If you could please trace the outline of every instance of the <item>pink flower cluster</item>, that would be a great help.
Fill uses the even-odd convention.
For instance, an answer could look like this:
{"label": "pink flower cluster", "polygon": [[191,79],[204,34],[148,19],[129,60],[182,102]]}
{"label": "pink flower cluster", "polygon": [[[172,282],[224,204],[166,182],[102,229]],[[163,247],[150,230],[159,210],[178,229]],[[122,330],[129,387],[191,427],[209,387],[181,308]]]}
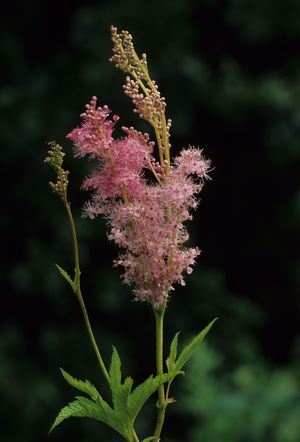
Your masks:
{"label": "pink flower cluster", "polygon": [[[114,264],[124,266],[124,282],[133,286],[136,299],[150,302],[156,309],[165,303],[175,282],[184,285],[184,273],[191,273],[196,258],[200,252],[198,248],[183,247],[189,236],[183,223],[191,219],[190,210],[197,206],[196,194],[200,192],[211,162],[203,158],[201,150],[194,148],[185,149],[175,159],[167,176],[165,164],[161,165],[156,162],[153,156],[154,143],[150,141],[148,135],[123,127],[124,137],[114,139],[112,136],[115,122],[119,119],[116,115],[109,119],[110,111],[107,106],[97,108],[96,97],[93,97],[84,114],[82,114],[83,123],[80,128],[74,129],[68,136],[75,144],[77,156],[82,157],[86,155],[99,160],[100,166],[87,177],[82,185],[84,189],[93,191],[92,197],[85,207],[86,214],[93,218],[100,214],[106,216],[110,226],[109,239],[114,240],[123,251]],[[159,183],[150,182],[145,177],[144,171],[148,169],[155,173]]]}

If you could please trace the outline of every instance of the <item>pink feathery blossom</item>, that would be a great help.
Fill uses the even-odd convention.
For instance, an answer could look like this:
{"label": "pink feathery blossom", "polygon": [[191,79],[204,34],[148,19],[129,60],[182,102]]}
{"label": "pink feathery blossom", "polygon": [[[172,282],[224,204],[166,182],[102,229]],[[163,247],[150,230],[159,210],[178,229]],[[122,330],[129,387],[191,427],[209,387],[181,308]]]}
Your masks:
{"label": "pink feathery blossom", "polygon": [[76,156],[80,157],[84,157],[85,155],[89,155],[93,158],[102,156],[109,147],[112,141],[112,136],[114,125],[119,119],[118,115],[114,115],[112,120],[107,119],[111,112],[107,106],[97,107],[97,97],[93,96],[89,104],[86,105],[86,110],[81,116],[83,123],[81,127],[73,129],[66,137],[74,142],[76,149]]}
{"label": "pink feathery blossom", "polygon": [[209,179],[208,173],[210,165],[210,161],[205,159],[202,155],[202,150],[198,149],[194,147],[190,147],[187,149],[183,149],[180,153],[180,155],[174,158],[174,164],[176,168],[177,173],[181,173],[186,176],[192,174],[194,174],[203,179],[204,178]]}
{"label": "pink feathery blossom", "polygon": [[[100,164],[83,182],[83,189],[92,191],[92,198],[85,206],[85,213],[92,218],[98,215],[104,215],[108,220],[109,230],[109,239],[113,240],[123,250],[113,264],[124,266],[123,281],[133,286],[136,299],[149,302],[156,308],[165,303],[176,282],[185,286],[184,275],[191,272],[196,259],[200,252],[198,248],[183,247],[188,239],[188,235],[184,222],[191,219],[190,211],[197,206],[196,196],[200,192],[211,163],[203,158],[202,151],[195,148],[184,149],[175,159],[167,176],[166,171],[167,164],[158,164],[153,157],[153,149],[154,143],[150,141],[148,135],[123,127],[124,137],[114,139],[112,135],[115,123],[119,117],[109,118],[110,111],[107,106],[96,108],[96,97],[93,97],[84,114],[82,126],[73,130],[68,136],[75,143],[76,155],[81,157],[87,155],[98,159]],[[160,181],[156,184],[146,180],[144,171],[150,168],[149,163]]]}

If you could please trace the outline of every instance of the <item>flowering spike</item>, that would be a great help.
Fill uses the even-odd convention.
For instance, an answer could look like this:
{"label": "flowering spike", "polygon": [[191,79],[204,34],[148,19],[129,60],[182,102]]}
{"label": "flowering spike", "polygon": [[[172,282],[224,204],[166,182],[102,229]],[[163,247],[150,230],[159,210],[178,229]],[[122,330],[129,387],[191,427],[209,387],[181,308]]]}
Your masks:
{"label": "flowering spike", "polygon": [[[82,125],[71,132],[67,137],[75,143],[75,156],[82,157],[87,155],[99,160],[99,166],[83,182],[83,189],[92,191],[92,198],[84,205],[84,214],[92,218],[101,214],[107,218],[110,229],[108,237],[123,250],[113,264],[124,268],[123,281],[132,286],[136,300],[149,302],[156,308],[166,304],[175,283],[185,286],[185,275],[191,273],[200,251],[197,247],[185,247],[188,237],[185,222],[192,219],[191,210],[197,207],[197,195],[202,189],[204,180],[208,175],[210,164],[202,155],[202,151],[193,147],[182,150],[172,163],[170,156],[169,132],[172,120],[165,118],[165,100],[161,95],[155,82],[149,77],[146,54],[139,58],[134,49],[131,35],[126,31],[117,32],[117,28],[112,27],[113,53],[111,60],[122,70],[128,74],[124,88],[125,94],[132,99],[137,114],[148,121],[154,127],[159,153],[159,163],[153,155],[154,144],[150,139],[149,135],[140,133],[133,128],[122,127],[123,137],[113,138],[114,125],[119,118],[115,116],[111,118],[108,106],[97,107],[97,98],[93,97],[82,116]],[[144,171],[149,169],[157,181],[155,183],[147,181]]]}
{"label": "flowering spike", "polygon": [[[155,80],[152,80],[149,73],[146,54],[142,54],[140,59],[134,49],[131,34],[127,31],[122,31],[118,33],[117,27],[111,26],[111,33],[113,44],[113,55],[109,60],[115,63],[116,67],[129,74],[126,78],[126,82],[123,88],[126,95],[131,99],[134,106],[134,112],[144,119],[149,122],[154,129],[159,151],[160,163],[167,159],[170,163],[170,148],[171,146],[169,141],[170,135],[171,120],[166,118],[165,113],[166,105],[165,98],[161,96]],[[165,172],[169,173],[169,167]]]}
{"label": "flowering spike", "polygon": [[[122,127],[125,136],[121,138],[110,138],[110,142],[104,148],[97,149],[101,167],[96,169],[84,181],[83,186],[84,190],[93,190],[92,198],[84,207],[85,214],[93,218],[98,215],[106,215],[110,226],[109,239],[115,241],[123,251],[114,264],[123,266],[124,270],[123,281],[134,286],[135,299],[150,302],[156,309],[166,302],[175,282],[185,286],[184,273],[191,273],[195,260],[200,252],[198,248],[185,248],[184,245],[188,238],[184,222],[191,219],[190,210],[197,206],[196,194],[201,191],[202,184],[195,181],[197,176],[202,180],[206,178],[210,163],[202,157],[202,152],[195,148],[184,149],[171,166],[166,158],[162,164],[156,162],[152,155],[153,145],[148,134],[142,134],[134,129]],[[90,154],[102,139],[100,131],[97,139],[89,135],[94,131],[94,125],[88,125],[85,118],[82,127],[74,130],[83,136],[68,136],[75,141],[77,150],[81,155]],[[152,169],[157,177],[157,184],[147,182],[143,173],[146,168]],[[106,115],[102,122],[111,127]],[[127,198],[123,198],[125,191]],[[102,109],[108,109],[105,105]],[[89,146],[86,140],[90,140]],[[169,167],[170,173],[166,173]]]}
{"label": "flowering spike", "polygon": [[57,176],[56,182],[54,183],[50,181],[49,184],[53,192],[57,193],[60,198],[65,202],[67,198],[68,176],[70,171],[63,169],[63,159],[65,155],[63,151],[61,146],[54,142],[49,142],[50,149],[47,156],[44,161],[45,163],[50,165],[55,171]]}

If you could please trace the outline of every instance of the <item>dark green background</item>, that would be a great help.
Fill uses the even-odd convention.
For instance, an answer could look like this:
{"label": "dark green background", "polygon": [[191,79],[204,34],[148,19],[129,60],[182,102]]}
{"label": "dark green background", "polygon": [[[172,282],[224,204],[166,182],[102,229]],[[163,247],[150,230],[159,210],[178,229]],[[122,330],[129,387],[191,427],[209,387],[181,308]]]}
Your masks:
{"label": "dark green background", "polygon": [[[119,348],[126,373],[141,381],[154,370],[154,340],[152,311],[144,304],[134,303],[129,289],[120,284],[118,270],[110,268],[118,250],[107,241],[104,221],[80,218],[81,206],[88,196],[78,189],[92,163],[72,159],[72,147],[64,137],[79,121],[79,115],[93,94],[120,115],[122,124],[149,130],[131,113],[132,105],[122,93],[123,75],[108,62],[111,52],[109,25],[114,24],[133,33],[138,51],[147,52],[151,71],[168,103],[168,116],[173,118],[172,144],[174,153],[190,144],[203,146],[215,169],[202,194],[200,207],[191,226],[191,244],[200,246],[203,252],[195,271],[187,280],[187,287],[176,290],[170,302],[166,318],[166,341],[179,329],[183,341],[218,315],[220,319],[191,361],[186,377],[178,379],[174,392],[178,403],[170,407],[162,442],[300,442],[299,336],[300,286],[299,225],[300,221],[299,148],[300,124],[300,3],[295,0],[241,0],[79,1],[34,1],[8,2],[1,12],[1,75],[3,82],[0,94],[1,176],[1,252],[0,399],[1,440],[6,442],[119,441],[119,437],[99,423],[80,419],[67,422],[48,436],[47,431],[59,409],[73,398],[75,392],[60,378],[59,365],[79,378],[88,378],[105,391],[87,337],[76,300],[54,268],[54,261],[72,271],[71,243],[63,207],[46,185],[52,174],[43,163],[47,141],[55,140],[64,145],[68,154],[67,165],[71,169],[70,192],[79,233],[85,298],[100,346],[108,362],[112,343]],[[145,436],[151,435],[154,401],[139,421],[139,432]]]}

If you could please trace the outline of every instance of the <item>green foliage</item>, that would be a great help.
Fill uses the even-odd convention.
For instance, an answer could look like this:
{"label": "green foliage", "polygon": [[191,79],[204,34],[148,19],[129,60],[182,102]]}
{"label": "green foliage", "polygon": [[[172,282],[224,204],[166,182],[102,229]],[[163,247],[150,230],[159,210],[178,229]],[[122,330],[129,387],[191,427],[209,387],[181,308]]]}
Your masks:
{"label": "green foliage", "polygon": [[[85,417],[98,420],[106,424],[123,436],[126,440],[131,441],[133,436],[133,426],[136,418],[145,403],[150,397],[157,390],[159,386],[174,379],[179,373],[175,371],[173,372],[154,377],[152,375],[132,391],[133,379],[127,376],[122,384],[121,360],[116,348],[113,347],[109,374],[113,408],[103,399],[95,387],[87,380],[83,381],[75,378],[65,371],[61,369],[62,374],[65,380],[73,387],[89,395],[91,399],[79,396],[72,402],[62,409],[55,420],[50,430],[51,431],[62,422],[69,417]],[[152,441],[152,436],[145,441]]]}
{"label": "green foliage", "polygon": [[[101,397],[97,402],[98,406],[105,415],[105,420],[102,421],[123,436],[126,440],[130,441],[132,438],[132,426],[127,416],[126,411],[122,408],[117,406],[113,410]],[[123,403],[120,400],[119,404]]]}
{"label": "green foliage", "polygon": [[[89,395],[93,400],[83,397],[76,397],[75,401],[69,404],[61,410],[50,430],[51,431],[58,425],[66,419],[70,417],[86,417],[98,420],[108,425],[122,435],[128,441],[131,433],[127,421],[124,421],[124,415],[122,412],[119,401],[116,401],[118,406],[114,403],[116,409],[112,409],[100,395],[97,390],[88,380],[82,381],[75,378],[63,370],[61,370],[63,376],[67,382],[75,388]],[[113,393],[114,398],[117,393]]]}
{"label": "green foliage", "polygon": [[82,381],[75,378],[62,369],[60,369],[62,374],[64,378],[70,385],[79,390],[87,394],[95,401],[96,401],[99,396],[99,394],[97,390],[88,380]]}
{"label": "green foliage", "polygon": [[109,374],[111,383],[110,385],[112,393],[112,399],[114,406],[114,410],[119,419],[121,419],[126,428],[127,434],[131,434],[134,422],[138,414],[141,410],[144,404],[157,389],[161,385],[174,379],[178,372],[174,371],[170,373],[165,374],[154,377],[152,375],[141,384],[138,386],[131,392],[133,381],[130,377],[126,378],[122,385],[121,362],[118,352],[114,346],[112,356]]}
{"label": "green foliage", "polygon": [[[191,442],[198,442],[204,440],[219,442],[227,440],[234,442],[246,441],[251,442],[262,442],[268,440],[274,442],[298,442],[300,431],[300,404],[298,368],[288,370],[274,369],[262,361],[241,362],[232,369],[226,371],[224,362],[218,353],[208,344],[204,343],[191,361],[186,377],[186,382],[180,386],[178,406],[174,411],[183,415],[191,421],[187,438]],[[223,376],[218,376],[221,370]]]}
{"label": "green foliage", "polygon": [[115,347],[113,347],[111,362],[109,373],[110,379],[110,386],[112,394],[112,401],[113,403],[115,416],[117,417],[118,421],[122,422],[122,433],[126,440],[131,440],[133,428],[132,425],[132,421],[129,414],[127,404],[129,395],[132,387],[133,380],[128,376],[122,384],[121,361],[118,353]]}
{"label": "green foliage", "polygon": [[81,403],[80,399],[84,399],[83,398],[77,397],[78,398],[74,401],[70,403],[61,410],[55,420],[49,431],[50,432],[57,426],[66,419],[73,416],[74,417],[86,417],[90,414],[87,411],[86,407]]}
{"label": "green foliage", "polygon": [[170,353],[166,361],[167,369],[168,367],[168,372],[180,372],[180,371],[189,359],[196,348],[203,340],[215,322],[219,318],[215,318],[199,333],[184,347],[180,354],[176,360],[177,355],[177,351],[178,341],[179,332],[176,333],[171,343],[170,349]]}
{"label": "green foliage", "polygon": [[113,345],[113,350],[109,374],[111,383],[111,387],[113,387],[118,388],[121,383],[121,376],[122,378],[121,369],[121,361],[118,353],[115,347]]}
{"label": "green foliage", "polygon": [[61,410],[54,422],[49,432],[50,432],[57,426],[66,419],[72,417],[87,417],[99,420],[103,422],[108,423],[109,421],[108,417],[103,407],[101,408],[97,402],[96,403],[89,399],[85,397],[77,396],[75,401],[70,403]]}
{"label": "green foliage", "polygon": [[177,332],[174,337],[171,343],[170,348],[170,353],[167,359],[166,360],[166,365],[169,373],[170,372],[175,371],[176,363],[177,351],[179,332]]}
{"label": "green foliage", "polygon": [[128,401],[128,406],[130,415],[134,422],[139,412],[145,403],[153,393],[157,390],[159,386],[174,379],[178,372],[173,372],[171,373],[165,374],[154,377],[154,379],[152,375],[150,377],[137,387],[136,387],[130,395]]}

